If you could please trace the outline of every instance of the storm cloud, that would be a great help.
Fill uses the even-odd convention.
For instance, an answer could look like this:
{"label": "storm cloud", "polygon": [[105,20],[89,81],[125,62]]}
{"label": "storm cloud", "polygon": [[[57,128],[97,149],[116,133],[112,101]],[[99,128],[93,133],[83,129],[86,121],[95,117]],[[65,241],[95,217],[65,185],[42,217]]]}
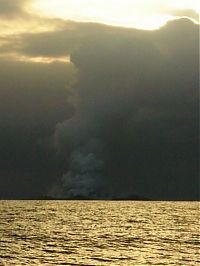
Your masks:
{"label": "storm cloud", "polygon": [[0,60],[0,100],[1,98],[0,112],[0,194],[4,196],[15,197],[29,197],[35,194],[42,194],[48,185],[52,175],[56,175],[54,171],[59,172],[55,159],[55,153],[50,140],[58,121],[62,121],[73,114],[74,110],[73,106],[67,103],[68,88],[73,81],[76,71],[72,64],[56,62],[50,64],[25,62],[21,62],[9,57],[2,57]]}
{"label": "storm cloud", "polygon": [[[7,124],[15,125],[15,131],[10,130],[10,138],[1,155],[5,160],[5,151],[20,150],[21,145],[24,145],[24,154],[16,152],[14,157],[7,155],[7,166],[3,170],[18,168],[17,173],[31,176],[32,182],[23,182],[33,194],[37,192],[39,180],[43,180],[43,186],[39,193],[48,193],[58,197],[63,196],[68,197],[79,196],[95,198],[107,198],[122,195],[138,194],[155,199],[198,199],[198,193],[198,56],[198,36],[199,26],[186,19],[180,19],[169,23],[158,31],[147,31],[106,26],[97,24],[68,22],[65,26],[54,32],[23,34],[5,44],[4,51],[8,52],[10,46],[16,54],[34,57],[70,56],[71,63],[60,63],[42,64],[1,61],[2,71],[0,95],[5,99],[1,107],[1,123],[8,130]],[[28,122],[28,129],[38,126],[34,140],[41,145],[38,149],[24,141],[12,143],[13,136],[23,130]],[[31,158],[25,165],[31,164],[22,172],[25,155],[33,154]],[[2,144],[9,137],[5,130],[1,138]],[[28,180],[22,176],[20,180]],[[47,128],[40,126],[47,124]],[[22,191],[19,184],[18,190]]]}
{"label": "storm cloud", "polygon": [[[92,156],[103,165],[101,174],[96,175],[92,172],[87,172],[88,183],[92,178],[99,186],[92,196],[109,194],[112,196],[128,194],[145,194],[152,198],[157,197],[164,198],[177,197],[186,198],[190,196],[197,197],[198,193],[198,69],[198,27],[187,20],[173,21],[159,31],[150,33],[137,31],[123,31],[120,36],[118,29],[108,29],[102,32],[102,27],[96,28],[92,38],[83,42],[81,47],[71,54],[71,59],[79,70],[80,76],[78,84],[74,89],[77,97],[76,111],[75,116],[58,125],[55,136],[58,147],[67,157],[69,161],[69,169],[63,177],[65,186],[71,176],[71,160],[74,161],[74,153],[83,157],[83,161]],[[80,195],[85,194],[85,187],[79,188],[82,176],[79,174],[80,180],[73,184],[76,192],[78,187]],[[94,26],[89,26],[92,33]],[[78,174],[81,171],[77,167]],[[76,172],[73,178],[77,178]]]}

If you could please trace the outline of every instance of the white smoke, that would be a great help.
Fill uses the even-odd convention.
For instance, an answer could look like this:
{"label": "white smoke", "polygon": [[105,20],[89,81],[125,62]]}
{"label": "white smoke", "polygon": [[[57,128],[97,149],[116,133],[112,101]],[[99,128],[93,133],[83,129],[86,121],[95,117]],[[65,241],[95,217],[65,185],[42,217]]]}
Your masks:
{"label": "white smoke", "polygon": [[100,184],[99,182],[102,178],[102,171],[104,167],[104,163],[103,161],[96,158],[95,154],[91,153],[87,154],[82,154],[82,153],[78,151],[74,151],[71,155],[70,161],[69,170],[66,174],[63,175],[62,180],[64,188],[64,190],[66,193],[66,197],[82,197],[86,198],[89,197],[93,198],[97,197],[96,193],[99,189]]}
{"label": "white smoke", "polygon": [[91,116],[87,115],[83,112],[81,113],[77,111],[77,112],[72,118],[61,123],[57,125],[57,129],[55,133],[55,142],[58,152],[62,153],[66,157],[67,165],[67,172],[62,175],[61,179],[62,197],[67,198],[98,198],[105,197],[105,184],[106,180],[105,173],[105,163],[101,156],[104,145],[102,141],[95,135],[96,129],[95,122]]}

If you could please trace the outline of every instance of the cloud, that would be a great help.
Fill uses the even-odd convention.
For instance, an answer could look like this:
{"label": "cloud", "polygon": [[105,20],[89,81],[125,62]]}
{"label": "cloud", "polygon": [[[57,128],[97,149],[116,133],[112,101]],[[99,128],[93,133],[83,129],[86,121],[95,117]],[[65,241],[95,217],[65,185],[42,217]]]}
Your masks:
{"label": "cloud", "polygon": [[[101,185],[96,192],[100,195],[108,194],[111,196],[136,192],[140,194],[145,194],[151,197],[160,198],[197,197],[197,171],[198,115],[198,62],[194,59],[198,58],[198,27],[186,19],[169,23],[159,31],[149,33],[142,31],[121,30],[116,28],[106,28],[103,32],[101,27],[90,25],[91,37],[83,40],[80,47],[71,54],[71,60],[79,70],[80,74],[79,82],[74,88],[78,100],[76,106],[76,113],[71,119],[58,124],[55,136],[58,149],[67,158],[69,171],[63,177],[66,183],[66,179],[72,180],[72,175],[70,163],[74,154],[80,154],[84,162],[90,153],[104,164],[104,168],[98,180]],[[74,174],[74,178],[77,182],[73,189],[80,189],[80,195],[86,191],[77,184],[82,183],[82,174],[77,181],[77,174]],[[95,178],[88,170],[86,177],[89,183],[92,177],[94,182]],[[69,192],[66,188],[66,196]],[[185,36],[190,36],[186,40]]]}
{"label": "cloud", "polygon": [[0,123],[14,124],[12,123],[21,124],[40,124],[44,123],[54,125],[58,120],[62,121],[65,116],[72,112],[71,107],[66,104],[67,98],[67,89],[73,81],[76,70],[72,64],[62,63],[56,62],[51,64],[47,64],[26,62],[21,62],[8,58],[2,57],[0,60],[0,70],[2,74],[0,78],[1,89],[0,90],[1,103],[0,110],[1,114],[0,119]]}
{"label": "cloud", "polygon": [[57,29],[63,26],[66,22],[61,19],[44,17],[35,13],[32,7],[32,3],[35,0],[0,0],[0,27],[1,37],[15,37],[20,34],[25,33],[30,33],[50,31]]}
{"label": "cloud", "polygon": [[195,11],[191,9],[173,9],[169,10],[170,13],[171,14],[178,17],[186,17],[192,19],[198,23],[199,23],[199,14]]}
{"label": "cloud", "polygon": [[[150,0],[146,1],[140,0],[131,0],[118,1],[116,6],[114,1],[110,1],[105,2],[101,0],[90,1],[80,0],[67,0],[69,1],[62,0],[49,4],[48,1],[41,1],[36,1],[34,7],[37,13],[37,10],[44,15],[77,21],[87,22],[93,22],[102,23],[115,26],[120,26],[143,29],[157,29],[162,26],[168,21],[174,18],[174,10],[178,10],[183,14],[186,9],[189,8],[192,10],[197,10],[197,3],[192,0],[181,1],[177,0],[164,0],[166,1],[158,0]],[[188,15],[193,17],[195,13],[187,12]]]}
{"label": "cloud", "polygon": [[66,102],[69,94],[68,90],[76,75],[76,70],[72,64],[55,62],[50,64],[17,61],[12,57],[5,57],[0,57],[0,100],[1,98],[0,112],[0,195],[7,197],[30,197],[37,194],[43,194],[52,178],[54,178],[61,170],[60,164],[56,159],[56,154],[50,141],[57,122],[62,121],[73,114],[74,108]]}
{"label": "cloud", "polygon": [[[198,197],[197,177],[198,173],[198,63],[198,35],[199,27],[187,19],[181,19],[169,23],[159,30],[152,32],[101,25],[97,24],[68,22],[58,30],[36,34],[24,34],[7,39],[2,51],[4,55],[12,53],[32,58],[43,57],[71,56],[71,64],[59,63],[45,64],[21,62],[1,58],[1,88],[0,93],[2,100],[0,122],[5,125],[1,135],[1,145],[6,144],[1,155],[8,167],[4,168],[5,176],[12,176],[12,180],[16,180],[16,173],[24,172],[20,184],[25,188],[27,183],[31,184],[28,191],[36,192],[41,181],[43,185],[41,191],[69,197],[73,195],[99,198],[136,193],[157,199],[193,199]],[[55,126],[54,140],[56,151],[52,147],[51,138]],[[9,168],[17,168],[12,175],[7,172]],[[15,184],[22,195],[26,191]],[[30,183],[24,176],[30,175]],[[19,138],[26,135],[26,140]],[[20,151],[20,157],[15,151]],[[6,123],[11,125],[8,129]],[[40,125],[51,125],[46,127]]]}
{"label": "cloud", "polygon": [[20,16],[24,14],[24,7],[26,3],[30,2],[31,1],[23,0],[0,0],[0,15],[1,19],[4,18],[13,18],[17,16]]}
{"label": "cloud", "polygon": [[46,19],[39,21],[42,23],[46,23],[47,26],[54,24],[55,29],[51,30],[50,29],[40,32],[35,32],[18,34],[14,35],[2,36],[2,43],[0,47],[0,53],[3,54],[17,53],[15,54],[31,57],[51,57],[68,56],[72,50],[77,48],[81,38],[81,32],[76,30],[76,23],[70,22],[65,22],[61,20]]}

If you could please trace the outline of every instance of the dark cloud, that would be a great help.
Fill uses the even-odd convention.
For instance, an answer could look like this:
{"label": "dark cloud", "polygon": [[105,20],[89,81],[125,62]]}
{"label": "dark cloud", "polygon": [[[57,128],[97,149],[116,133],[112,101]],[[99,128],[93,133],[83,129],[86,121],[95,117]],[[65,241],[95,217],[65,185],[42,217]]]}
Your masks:
{"label": "dark cloud", "polygon": [[[156,199],[194,199],[198,197],[198,56],[198,26],[185,18],[169,23],[159,30],[151,32],[85,23],[67,23],[65,28],[58,31],[38,34],[28,34],[20,36],[17,40],[11,39],[9,45],[13,45],[15,52],[32,56],[61,56],[69,54],[74,65],[56,64],[44,65],[17,63],[8,66],[5,62],[4,80],[1,76],[1,94],[6,95],[1,113],[1,122],[12,121],[12,127],[17,122],[14,130],[5,127],[1,134],[8,165],[4,170],[5,176],[10,176],[10,180],[16,180],[16,172],[27,176],[32,175],[31,180],[22,176],[15,191],[24,191],[21,186],[26,187],[27,182],[32,185],[30,191],[37,191],[40,180],[44,183],[39,193],[48,191],[58,195],[103,197],[133,193],[144,195]],[[52,147],[51,140],[47,138],[53,134],[52,127],[46,127],[41,130],[41,124],[48,124],[50,120],[52,125],[57,122],[54,138],[56,152]],[[75,73],[77,80],[70,90],[65,90],[74,75],[75,67],[79,70]],[[21,120],[30,122],[28,127],[21,126]],[[7,172],[11,167],[19,169],[12,174]],[[23,159],[28,155],[32,157],[30,161]],[[68,99],[66,106],[62,99]],[[16,133],[19,138],[12,140]],[[22,135],[27,137],[19,140]],[[12,157],[13,148],[16,151]],[[17,159],[18,149],[20,155]],[[28,166],[22,171],[24,165]],[[11,104],[10,99],[15,99]]]}
{"label": "dark cloud", "polygon": [[0,97],[1,101],[0,110],[0,194],[8,197],[15,197],[30,196],[44,193],[50,181],[52,175],[54,177],[61,171],[58,168],[59,162],[55,162],[55,151],[52,146],[50,139],[55,129],[56,123],[72,115],[74,111],[72,106],[67,103],[68,89],[76,74],[76,70],[72,64],[69,64],[57,62],[49,64],[25,62],[20,62],[13,59],[4,57],[0,59]]}
{"label": "dark cloud", "polygon": [[57,25],[57,29],[53,31],[49,31],[38,33],[26,33],[19,36],[9,36],[4,38],[4,44],[3,42],[0,48],[0,52],[3,54],[4,53],[14,52],[25,55],[30,56],[54,57],[59,56],[66,56],[72,53],[73,50],[79,47],[82,37],[82,33],[86,37],[84,33],[81,29],[77,29],[77,24],[73,22],[65,22],[61,20],[49,19],[41,20],[41,23],[49,23],[50,25],[53,23]]}
{"label": "dark cloud", "polygon": [[40,124],[55,125],[56,122],[61,121],[70,113],[71,113],[73,108],[67,104],[67,89],[73,81],[76,74],[76,70],[72,64],[57,62],[49,64],[40,63],[22,62],[2,57],[0,61],[0,73],[1,71],[0,82],[1,85],[0,92],[1,103],[0,108],[0,123],[9,124],[13,124],[13,123],[25,125],[36,124]]}
{"label": "dark cloud", "polygon": [[[198,52],[198,27],[186,19],[170,23],[159,31],[149,33],[143,31],[111,29],[106,28],[103,32],[101,27],[96,27],[93,36],[82,41],[82,46],[71,54],[71,58],[81,73],[79,82],[75,89],[79,99],[76,114],[73,118],[57,125],[56,136],[58,148],[69,160],[68,166],[62,180],[65,195],[70,196],[79,194],[84,197],[87,191],[89,196],[100,196],[139,193],[154,198],[176,199],[181,198],[194,198],[198,196],[198,82]],[[89,26],[92,33],[95,26]],[[101,163],[101,170],[95,167]]]}
{"label": "dark cloud", "polygon": [[3,18],[12,18],[23,15],[24,13],[24,6],[27,2],[31,2],[27,0],[0,0],[0,17]]}

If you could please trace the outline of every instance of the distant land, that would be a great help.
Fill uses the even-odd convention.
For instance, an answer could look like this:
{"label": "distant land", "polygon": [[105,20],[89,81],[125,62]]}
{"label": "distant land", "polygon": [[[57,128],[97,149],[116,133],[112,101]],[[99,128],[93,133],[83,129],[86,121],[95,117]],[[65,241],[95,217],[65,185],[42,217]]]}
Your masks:
{"label": "distant land", "polygon": [[120,195],[109,197],[93,197],[87,196],[89,197],[79,195],[71,197],[63,197],[65,196],[59,197],[55,197],[48,195],[41,195],[29,197],[19,197],[13,198],[15,197],[4,198],[0,198],[0,200],[49,200],[47,201],[56,200],[63,200],[74,201],[78,200],[87,201],[91,201],[95,200],[96,201],[100,200],[111,201],[199,201],[200,199],[200,198],[196,199],[175,199],[155,198],[150,198],[143,196],[134,194],[130,194],[130,195]]}
{"label": "distant land", "polygon": [[89,197],[79,195],[72,197],[56,197],[45,195],[43,195],[35,197],[24,198],[21,200],[109,200],[118,201],[122,200],[123,201],[127,200],[142,201],[148,201],[152,199],[149,199],[149,198],[137,195],[131,195],[131,194],[126,196],[122,196],[104,197]]}

